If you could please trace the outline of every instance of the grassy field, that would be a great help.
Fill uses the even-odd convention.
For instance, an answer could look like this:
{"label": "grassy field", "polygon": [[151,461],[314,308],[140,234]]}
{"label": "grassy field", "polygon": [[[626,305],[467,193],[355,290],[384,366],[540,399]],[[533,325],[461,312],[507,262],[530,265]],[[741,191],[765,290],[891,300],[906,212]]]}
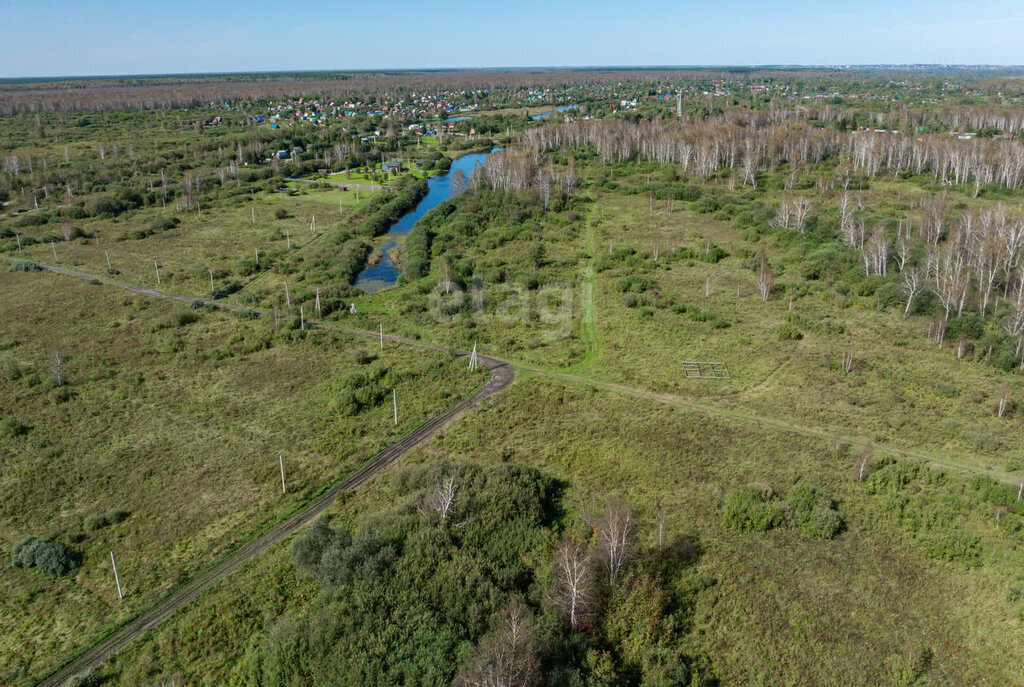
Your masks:
{"label": "grassy field", "polygon": [[[1017,377],[968,360],[957,361],[952,344],[939,349],[927,337],[930,318],[875,311],[872,297],[843,296],[837,290],[783,273],[776,281],[805,287],[791,302],[783,292],[764,303],[756,291],[754,272],[744,265],[752,250],[729,225],[688,211],[648,213],[645,199],[608,197],[600,201],[606,209],[597,229],[598,260],[605,251],[608,268],[597,273],[595,291],[599,353],[591,371],[602,378],[716,403],[870,439],[932,449],[963,457],[977,467],[1004,472],[1020,433],[1020,417],[998,418],[992,410],[996,395],[1007,384],[1015,398],[1024,397],[1024,383]],[[656,243],[666,252],[671,245],[699,250],[708,240],[731,254],[716,264],[692,260],[653,260],[651,254]],[[683,379],[680,363],[685,360],[727,362],[732,378],[726,380]],[[633,301],[620,287],[628,274],[648,278],[653,284]],[[630,267],[607,252],[610,243],[614,249],[631,249],[647,258]],[[778,329],[784,322],[796,320],[801,339],[779,340]],[[713,321],[694,321],[693,315],[704,310],[730,324],[718,329]],[[846,375],[840,365],[844,352],[854,351],[854,368]],[[786,247],[776,245],[767,255],[786,266]],[[633,229],[625,234],[618,228],[625,224]]]}
{"label": "grassy field", "polygon": [[[160,289],[174,294],[207,298],[210,294],[210,269],[214,270],[215,284],[219,290],[226,281],[247,282],[269,270],[295,270],[289,266],[306,258],[327,233],[352,228],[356,222],[356,212],[373,194],[368,190],[362,193],[358,205],[352,192],[305,190],[296,195],[262,193],[234,204],[217,206],[198,213],[140,212],[123,221],[95,220],[80,223],[79,228],[87,235],[68,241],[58,239],[53,245],[44,239],[56,233],[46,226],[26,231],[23,235],[42,241],[10,255],[47,264],[57,264],[93,274],[107,274],[108,259],[117,279],[142,286],[158,287],[155,261],[160,271]],[[177,222],[177,226],[156,230],[151,229],[163,217]],[[352,196],[344,198],[343,214],[339,213],[337,202],[339,196]],[[282,219],[276,216],[278,212],[286,213]],[[256,265],[257,251],[261,262]]]}
{"label": "grassy field", "polygon": [[[272,329],[270,323],[139,296],[46,273],[0,273],[4,296],[0,309],[4,323],[0,416],[5,420],[0,535],[8,545],[29,534],[58,539],[82,553],[82,566],[71,578],[51,580],[32,570],[4,575],[0,662],[10,670],[34,676],[52,666],[57,657],[88,645],[103,629],[124,620],[309,498],[328,482],[348,472],[392,440],[469,392],[481,380],[448,363],[447,355],[378,345],[322,330]],[[340,382],[348,376],[378,366],[390,371],[398,390],[400,423],[393,426],[390,403],[375,402],[351,416],[337,402]],[[67,356],[66,385],[56,389],[48,377],[47,358],[58,348]],[[119,603],[110,568],[109,550],[115,550],[126,597]],[[105,526],[95,521],[116,508],[129,513],[125,521]],[[284,457],[289,492],[282,496],[277,456]]]}
{"label": "grassy field", "polygon": [[[641,545],[656,548],[658,512],[664,508],[666,539],[688,538],[700,552],[697,564],[684,576],[668,581],[686,595],[686,648],[710,663],[722,684],[899,684],[907,668],[929,655],[925,678],[936,684],[1012,684],[1022,658],[1018,602],[1006,602],[1021,591],[1015,539],[991,528],[984,511],[958,513],[953,527],[980,535],[985,567],[929,559],[898,524],[880,515],[880,501],[855,479],[856,457],[834,452],[827,442],[710,419],[702,415],[529,375],[408,457],[404,464],[430,464],[440,461],[528,464],[573,485],[564,497],[567,526],[598,510],[613,495],[623,495],[638,509]],[[234,583],[214,590],[196,606],[117,659],[111,670],[115,683],[125,685],[178,675],[187,682],[231,683],[243,647],[267,631],[284,611],[301,612],[313,594],[295,574],[283,545],[247,568]],[[719,510],[726,491],[750,481],[784,491],[800,483],[814,484],[836,500],[846,528],[834,541],[808,541],[792,531],[738,534],[723,526]],[[384,475],[367,490],[337,506],[335,520],[348,521],[358,512],[373,512],[391,491]],[[972,598],[971,604],[949,604],[949,598]],[[202,617],[216,619],[200,631]]]}

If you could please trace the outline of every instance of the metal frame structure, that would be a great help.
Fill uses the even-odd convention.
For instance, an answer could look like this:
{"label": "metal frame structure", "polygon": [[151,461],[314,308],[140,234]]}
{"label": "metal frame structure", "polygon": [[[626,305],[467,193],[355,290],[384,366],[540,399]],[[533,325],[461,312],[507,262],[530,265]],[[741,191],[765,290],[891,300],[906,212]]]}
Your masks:
{"label": "metal frame structure", "polygon": [[719,362],[691,361],[682,361],[684,376],[688,378],[721,379],[727,379],[731,377],[730,373],[725,363]]}

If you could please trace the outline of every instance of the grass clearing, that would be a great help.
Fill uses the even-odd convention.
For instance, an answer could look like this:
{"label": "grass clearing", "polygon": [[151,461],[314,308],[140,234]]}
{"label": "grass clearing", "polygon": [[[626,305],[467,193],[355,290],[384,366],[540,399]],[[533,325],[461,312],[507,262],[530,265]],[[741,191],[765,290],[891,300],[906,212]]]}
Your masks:
{"label": "grass clearing", "polygon": [[[182,304],[136,296],[56,275],[1,273],[4,296],[0,315],[6,323],[1,357],[5,372],[0,414],[28,428],[2,448],[4,507],[0,515],[0,533],[9,546],[28,533],[55,538],[83,553],[82,566],[72,577],[50,580],[31,570],[4,576],[1,663],[34,676],[52,666],[56,657],[87,645],[102,629],[126,619],[317,492],[327,482],[350,471],[389,442],[456,401],[482,381],[442,354],[389,346],[378,352],[375,343],[324,330],[271,329],[267,321],[242,320],[226,312],[193,310]],[[364,399],[356,415],[345,415],[339,383],[351,374],[376,368],[386,369],[398,388],[400,424],[394,427],[390,400]],[[66,387],[54,388],[47,375],[47,359],[56,348],[66,353]],[[115,549],[126,599],[119,604],[109,565],[109,551]],[[95,527],[96,518],[117,508],[131,514],[122,522]],[[282,496],[277,456],[285,456],[288,493]]]}

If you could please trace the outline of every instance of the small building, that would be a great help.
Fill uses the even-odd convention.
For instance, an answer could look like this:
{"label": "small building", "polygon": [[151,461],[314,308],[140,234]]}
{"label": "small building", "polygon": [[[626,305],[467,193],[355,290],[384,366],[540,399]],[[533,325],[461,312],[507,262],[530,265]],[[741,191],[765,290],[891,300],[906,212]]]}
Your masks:
{"label": "small building", "polygon": [[397,174],[404,171],[403,166],[401,162],[385,162],[382,166],[382,170],[387,173],[393,173]]}

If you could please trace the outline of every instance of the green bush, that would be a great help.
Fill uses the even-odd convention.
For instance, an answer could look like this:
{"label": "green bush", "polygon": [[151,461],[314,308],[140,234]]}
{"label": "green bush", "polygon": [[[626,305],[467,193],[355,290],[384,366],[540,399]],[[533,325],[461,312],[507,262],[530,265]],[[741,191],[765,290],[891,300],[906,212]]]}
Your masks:
{"label": "green bush", "polygon": [[729,528],[740,532],[755,531],[767,531],[781,524],[784,520],[782,511],[777,505],[766,498],[765,490],[754,485],[744,485],[728,492],[725,497],[723,505],[723,522]]}
{"label": "green bush", "polygon": [[11,565],[16,568],[37,568],[46,574],[55,577],[64,576],[78,567],[78,556],[75,552],[60,544],[49,540],[45,540],[35,536],[26,536],[11,548]]}
{"label": "green bush", "polygon": [[153,221],[150,226],[151,231],[154,233],[165,231],[175,228],[180,225],[180,220],[175,217],[160,217]]}
{"label": "green bush", "polygon": [[260,313],[252,309],[246,308],[242,308],[234,311],[234,316],[240,319],[255,320],[260,318]]}
{"label": "green bush", "polygon": [[17,260],[12,263],[9,268],[9,271],[14,272],[29,272],[42,271],[43,268],[35,262],[22,260]]}
{"label": "green bush", "polygon": [[95,531],[111,525],[119,523],[125,520],[130,516],[130,512],[119,508],[115,508],[102,515],[92,515],[85,518],[83,526],[86,531]]}
{"label": "green bush", "polygon": [[69,678],[64,682],[63,687],[97,687],[103,683],[100,677],[93,668],[88,668],[83,671],[77,673]]}
{"label": "green bush", "polygon": [[978,313],[971,313],[970,314],[950,319],[947,325],[946,332],[946,338],[950,340],[958,339],[962,335],[969,339],[976,340],[980,339],[984,334],[984,321]]}
{"label": "green bush", "polygon": [[805,536],[815,539],[831,539],[841,531],[843,523],[831,499],[815,487],[804,485],[799,485],[791,489],[786,499],[793,525]]}
{"label": "green bush", "polygon": [[655,286],[655,281],[636,275],[631,275],[620,279],[617,289],[621,292],[643,293]]}
{"label": "green bush", "polygon": [[5,438],[14,438],[26,435],[29,431],[30,427],[21,423],[13,418],[9,418],[0,419],[0,437]]}
{"label": "green bush", "polygon": [[792,323],[786,322],[776,327],[774,331],[778,339],[783,341],[788,340],[802,340],[803,335],[797,327]]}
{"label": "green bush", "polygon": [[185,311],[177,314],[173,319],[175,326],[185,326],[198,321],[199,317],[195,312]]}

